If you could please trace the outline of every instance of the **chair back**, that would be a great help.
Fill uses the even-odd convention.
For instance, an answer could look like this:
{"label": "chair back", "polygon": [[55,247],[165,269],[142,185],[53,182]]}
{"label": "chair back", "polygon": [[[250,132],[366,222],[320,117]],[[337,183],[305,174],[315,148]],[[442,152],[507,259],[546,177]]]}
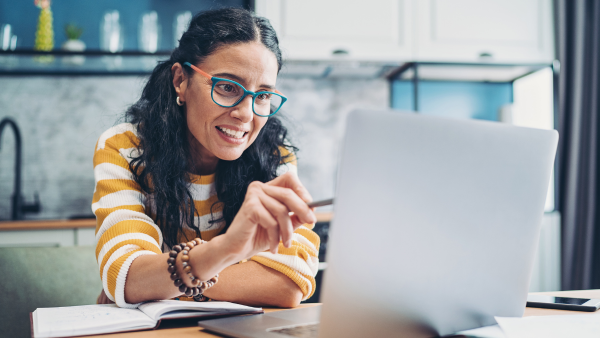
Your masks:
{"label": "chair back", "polygon": [[31,337],[31,330],[29,314],[38,308],[95,304],[102,287],[97,265],[93,246],[77,246],[73,247],[17,247],[0,248],[0,337]]}

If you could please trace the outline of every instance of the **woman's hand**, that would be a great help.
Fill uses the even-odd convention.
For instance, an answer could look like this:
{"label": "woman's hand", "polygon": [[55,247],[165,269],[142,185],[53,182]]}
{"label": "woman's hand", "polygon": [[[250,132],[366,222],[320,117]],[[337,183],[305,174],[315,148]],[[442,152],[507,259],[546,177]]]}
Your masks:
{"label": "woman's hand", "polygon": [[230,253],[238,257],[238,260],[246,259],[269,248],[272,253],[276,253],[280,241],[282,241],[285,247],[290,247],[294,230],[304,223],[313,223],[317,221],[312,209],[306,205],[313,200],[295,174],[289,172],[266,183],[254,182],[249,185],[244,202],[225,235],[224,242]]}

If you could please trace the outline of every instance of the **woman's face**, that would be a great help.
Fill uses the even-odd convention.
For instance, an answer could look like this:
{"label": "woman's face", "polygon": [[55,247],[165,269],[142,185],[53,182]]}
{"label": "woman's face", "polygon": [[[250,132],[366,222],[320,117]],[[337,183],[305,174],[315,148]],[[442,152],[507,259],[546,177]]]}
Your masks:
{"label": "woman's face", "polygon": [[[173,68],[174,84],[181,101],[184,105],[188,128],[192,138],[192,150],[201,158],[202,162],[209,161],[215,157],[222,160],[236,160],[253,143],[268,119],[253,114],[251,96],[246,96],[238,105],[228,108],[222,107],[214,103],[211,97],[212,83],[209,79],[195,72],[190,76],[186,76],[181,69],[181,65],[176,64]],[[196,66],[212,76],[233,80],[241,84],[249,91],[271,91],[275,88],[278,66],[275,55],[260,42],[247,43],[223,46]]]}

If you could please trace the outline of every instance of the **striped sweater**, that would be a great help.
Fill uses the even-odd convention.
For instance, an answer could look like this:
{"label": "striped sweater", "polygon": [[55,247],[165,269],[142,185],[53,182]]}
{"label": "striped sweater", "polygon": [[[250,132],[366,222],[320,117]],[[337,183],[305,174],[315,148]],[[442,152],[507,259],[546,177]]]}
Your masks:
{"label": "striped sweater", "polygon": [[[120,307],[137,307],[138,304],[125,303],[124,290],[128,270],[134,259],[142,255],[159,254],[167,251],[160,228],[156,225],[151,196],[146,195],[135,181],[129,167],[132,157],[136,157],[138,140],[135,125],[125,123],[113,127],[104,132],[97,142],[93,159],[95,180],[95,189],[92,204],[92,209],[97,218],[96,235],[96,258],[105,294]],[[263,251],[250,259],[283,273],[294,281],[301,289],[305,299],[311,296],[315,289],[315,276],[318,270],[318,250],[320,242],[319,237],[311,230],[313,225],[305,224],[295,231],[291,248],[286,248],[280,242],[277,255]],[[220,234],[225,223],[209,223],[213,216],[216,220],[223,214],[216,207],[211,216],[211,207],[218,199],[216,193],[213,174],[205,176],[191,175],[190,190],[196,209],[195,225],[199,228],[203,239],[209,240]],[[295,158],[278,167],[278,176],[288,171],[297,172]],[[179,235],[178,242],[189,240],[196,236],[195,230],[186,227]]]}

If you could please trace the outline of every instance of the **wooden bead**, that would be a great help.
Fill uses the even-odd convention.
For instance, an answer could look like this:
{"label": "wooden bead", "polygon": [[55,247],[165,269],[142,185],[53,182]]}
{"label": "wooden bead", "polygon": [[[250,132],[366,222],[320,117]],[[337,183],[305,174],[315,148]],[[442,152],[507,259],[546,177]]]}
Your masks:
{"label": "wooden bead", "polygon": [[[169,257],[167,261],[169,265],[168,270],[171,274],[170,276],[179,290],[187,296],[200,296],[202,299],[202,293],[207,289],[211,287],[216,283],[218,275],[214,277],[208,282],[202,282],[192,274],[190,264],[189,266],[190,256],[189,254],[191,249],[200,244],[206,243],[207,242],[199,238],[196,238],[186,243],[181,243],[173,246],[171,251],[169,251]],[[187,287],[179,277],[177,273],[176,263],[177,257],[179,253],[182,253],[182,264],[184,273],[187,273],[191,278],[192,288]]]}

